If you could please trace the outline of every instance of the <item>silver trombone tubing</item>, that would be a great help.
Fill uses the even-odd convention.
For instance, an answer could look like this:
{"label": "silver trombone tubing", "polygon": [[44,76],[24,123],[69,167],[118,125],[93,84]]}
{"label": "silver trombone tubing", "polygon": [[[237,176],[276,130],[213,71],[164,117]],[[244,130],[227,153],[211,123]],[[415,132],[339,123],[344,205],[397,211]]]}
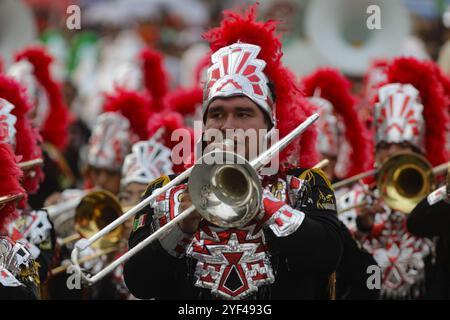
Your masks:
{"label": "silver trombone tubing", "polygon": [[[98,273],[92,276],[84,274],[81,268],[78,257],[80,252],[127,220],[153,201],[157,197],[171,188],[185,180],[190,175],[193,166],[185,171],[148,197],[124,214],[94,235],[88,239],[83,239],[77,242],[71,254],[72,263],[76,271],[85,283],[92,284],[96,283],[121,264],[125,262],[149,244],[163,235],[167,232],[179,222],[184,219],[195,210],[195,206],[193,205],[178,215],[172,220],[146,238],[134,247],[129,250],[120,257],[112,262]],[[282,139],[273,144],[272,146],[263,152],[256,158],[249,162],[256,172],[269,163],[275,154],[282,150],[316,121],[319,117],[318,113],[314,113]]]}

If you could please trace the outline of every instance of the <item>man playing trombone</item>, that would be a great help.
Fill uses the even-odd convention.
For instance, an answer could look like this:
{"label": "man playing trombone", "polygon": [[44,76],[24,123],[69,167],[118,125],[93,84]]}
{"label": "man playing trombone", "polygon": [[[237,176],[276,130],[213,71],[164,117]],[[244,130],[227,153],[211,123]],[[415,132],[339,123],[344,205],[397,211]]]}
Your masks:
{"label": "man playing trombone", "polygon": [[[125,282],[132,294],[139,298],[180,299],[302,299],[325,298],[327,289],[334,286],[332,275],[338,265],[342,250],[342,239],[336,215],[335,198],[329,182],[321,170],[307,170],[296,168],[301,160],[303,166],[313,158],[312,135],[310,130],[302,136],[301,143],[293,143],[281,156],[282,170],[271,176],[257,176],[264,189],[256,215],[241,226],[218,226],[204,220],[196,210],[157,241],[150,244],[126,262],[124,269]],[[223,133],[228,130],[280,130],[281,136],[285,135],[310,112],[304,99],[299,94],[293,75],[281,65],[281,42],[275,35],[273,22],[255,22],[256,11],[253,6],[244,16],[231,12],[227,12],[221,26],[204,35],[210,43],[213,54],[205,85],[203,109],[204,135],[215,128]],[[193,201],[185,182],[164,192],[136,215],[129,241],[131,249],[191,205]],[[145,195],[146,198],[171,180],[175,176],[163,176],[150,184]],[[245,141],[245,155],[250,155],[249,142]],[[235,178],[236,190],[241,186]],[[230,149],[228,144],[221,149]]]}
{"label": "man playing trombone", "polygon": [[417,237],[409,233],[406,227],[407,216],[418,202],[433,188],[434,176],[432,165],[438,165],[445,162],[445,111],[442,107],[445,103],[442,89],[431,67],[425,62],[421,62],[413,58],[397,58],[386,67],[386,83],[380,86],[378,93],[378,100],[374,107],[374,119],[376,152],[375,156],[377,165],[376,173],[377,187],[367,186],[364,192],[356,190],[351,194],[346,195],[346,199],[354,199],[356,203],[352,203],[356,217],[356,227],[354,233],[365,249],[371,253],[381,268],[381,298],[386,299],[417,299],[425,297],[431,267],[433,244],[427,239]]}

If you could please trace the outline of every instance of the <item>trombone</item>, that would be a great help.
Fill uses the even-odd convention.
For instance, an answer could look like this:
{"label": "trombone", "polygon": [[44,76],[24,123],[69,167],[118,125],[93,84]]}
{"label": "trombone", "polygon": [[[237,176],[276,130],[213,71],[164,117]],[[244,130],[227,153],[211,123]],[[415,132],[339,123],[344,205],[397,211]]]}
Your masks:
{"label": "trombone", "polygon": [[[407,153],[399,153],[394,155],[387,160],[378,168],[355,176],[345,180],[340,183],[333,184],[334,188],[343,186],[357,181],[366,177],[376,175],[376,180],[377,188],[380,192],[380,196],[391,209],[398,210],[405,213],[410,213],[419,202],[435,189],[437,175],[444,173],[450,162],[434,167],[422,156],[409,152]],[[338,212],[340,214],[350,210],[362,207],[370,203],[365,201],[361,203],[344,209]]]}
{"label": "trombone", "polygon": [[[49,216],[51,219],[55,219],[68,212],[72,212],[76,209],[80,202],[83,198],[84,197],[89,194],[87,191],[80,190],[76,189],[72,189],[77,191],[70,191],[80,193],[73,196],[72,196],[65,200],[61,202],[54,204],[48,206],[44,208],[47,212]],[[65,190],[62,194],[64,199],[64,192],[66,192]]]}
{"label": "trombone", "polygon": [[[64,238],[57,243],[63,245],[82,238],[87,238],[96,233],[104,227],[112,222],[123,214],[122,209],[116,197],[108,191],[102,190],[90,192],[83,197],[76,208],[74,222],[76,233]],[[92,244],[98,250],[95,254],[81,259],[79,263],[83,263],[104,255],[118,250],[117,245],[120,241],[124,226],[120,225],[115,229],[106,235],[102,240]],[[54,276],[66,270],[71,264],[60,266],[51,270],[50,274]]]}
{"label": "trombone", "polygon": [[[276,153],[282,150],[317,120],[320,116],[316,113],[309,117],[302,123],[282,139],[275,143],[256,158],[249,162],[237,154],[216,149],[200,158],[194,166],[188,169],[169,182],[114,221],[88,239],[81,239],[76,243],[71,255],[71,259],[76,271],[86,283],[92,284],[97,282],[118,266],[128,260],[134,255],[155,240],[166,234],[169,230],[196,210],[208,221],[219,226],[231,227],[242,225],[254,218],[258,211],[262,196],[262,188],[257,173],[262,168],[269,163]],[[162,227],[93,276],[85,275],[81,269],[79,258],[79,252],[83,250],[127,220],[153,201],[157,197],[185,180],[189,175],[188,189],[191,195],[193,205],[178,215]],[[216,164],[215,160],[224,160],[223,164]]]}
{"label": "trombone", "polygon": [[7,194],[9,195],[1,196],[0,197],[0,210],[8,203],[14,201],[18,201],[22,199],[23,199],[24,196],[21,194]]}
{"label": "trombone", "polygon": [[23,171],[27,171],[32,169],[37,166],[42,166],[43,164],[43,159],[39,158],[35,158],[37,159],[34,159],[18,163],[18,167]]}

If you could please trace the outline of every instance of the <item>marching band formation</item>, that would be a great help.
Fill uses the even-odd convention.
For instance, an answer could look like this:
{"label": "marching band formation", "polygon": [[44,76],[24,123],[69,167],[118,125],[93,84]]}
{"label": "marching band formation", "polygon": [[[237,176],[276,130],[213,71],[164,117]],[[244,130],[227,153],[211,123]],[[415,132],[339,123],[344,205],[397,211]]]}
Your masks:
{"label": "marching band formation", "polygon": [[[126,48],[133,61],[124,61],[115,50],[108,51],[95,67],[89,34],[80,45],[85,55],[75,71],[76,94],[70,99],[52,70],[56,60],[43,45],[27,47],[18,52],[11,66],[0,68],[0,299],[339,299],[450,299],[450,80],[433,61],[406,57],[375,61],[367,71],[360,92],[352,92],[352,83],[337,68],[321,68],[299,79],[282,62],[283,49],[275,21],[258,21],[256,5],[241,13],[225,11],[219,26],[203,34],[211,50],[195,62],[195,86],[172,89],[162,53],[150,47],[133,46],[133,36],[116,40],[116,46]],[[221,141],[206,139],[210,133],[240,130],[266,130],[262,141],[239,136]],[[277,157],[277,172],[263,171]],[[201,121],[202,133],[194,132],[194,121]],[[188,138],[180,152],[180,132]],[[94,67],[97,79],[88,77]],[[225,161],[207,163],[212,158]]]}

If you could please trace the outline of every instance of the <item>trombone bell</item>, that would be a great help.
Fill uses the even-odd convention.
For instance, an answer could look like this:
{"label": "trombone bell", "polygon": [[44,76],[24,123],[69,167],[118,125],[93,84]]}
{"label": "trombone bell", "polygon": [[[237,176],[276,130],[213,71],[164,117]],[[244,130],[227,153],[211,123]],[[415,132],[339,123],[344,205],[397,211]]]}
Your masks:
{"label": "trombone bell", "polygon": [[188,182],[188,189],[191,196],[192,202],[195,206],[197,211],[207,220],[213,224],[222,227],[231,228],[245,225],[253,219],[258,211],[262,196],[262,188],[256,172],[248,162],[240,156],[234,153],[216,150],[207,154],[200,159],[198,164],[194,166]]}
{"label": "trombone bell", "polygon": [[[84,196],[76,209],[75,218],[75,230],[84,238],[88,238],[122,215],[122,210],[114,195],[104,190],[100,191],[93,191]],[[99,249],[104,249],[116,245],[120,240],[123,227],[119,226],[93,245]]]}
{"label": "trombone bell", "polygon": [[377,174],[377,183],[381,196],[390,208],[406,213],[410,213],[418,203],[430,193],[435,187],[435,177],[432,166],[424,157],[409,153],[402,153],[392,157],[382,165]]}

